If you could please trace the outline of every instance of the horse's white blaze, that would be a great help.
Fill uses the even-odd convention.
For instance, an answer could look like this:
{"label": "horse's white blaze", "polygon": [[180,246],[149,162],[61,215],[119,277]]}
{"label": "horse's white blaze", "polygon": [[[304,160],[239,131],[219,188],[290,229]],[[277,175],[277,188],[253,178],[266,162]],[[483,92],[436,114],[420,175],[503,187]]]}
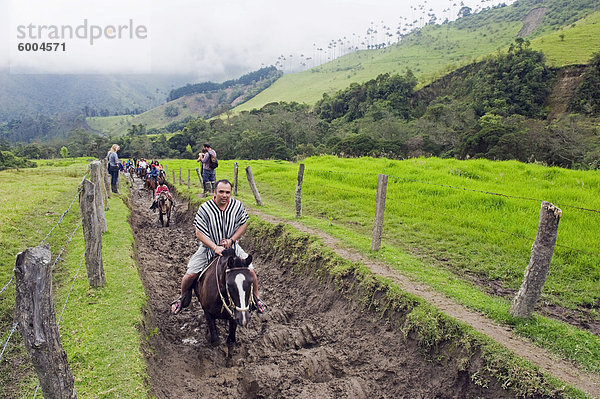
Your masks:
{"label": "horse's white blaze", "polygon": [[[240,308],[244,310],[247,306],[245,300],[245,293],[243,289],[243,284],[245,280],[245,276],[244,275],[240,273],[240,274],[236,275],[235,280],[234,280],[236,284],[239,297]],[[242,326],[243,326],[247,325],[246,314],[246,312],[242,312]]]}
{"label": "horse's white blaze", "polygon": [[245,280],[245,276],[241,273],[235,276],[235,282],[237,286],[240,302],[240,308],[244,309],[245,307],[246,309],[245,297],[245,293],[243,289],[243,284]]}

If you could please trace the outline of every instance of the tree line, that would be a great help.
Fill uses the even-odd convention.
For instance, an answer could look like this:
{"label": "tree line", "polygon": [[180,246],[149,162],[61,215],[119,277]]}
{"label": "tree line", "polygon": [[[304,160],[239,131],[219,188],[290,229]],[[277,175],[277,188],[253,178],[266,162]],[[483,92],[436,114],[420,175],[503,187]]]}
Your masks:
{"label": "tree line", "polygon": [[[518,38],[507,52],[462,68],[423,88],[416,90],[417,81],[411,71],[398,75],[383,74],[363,84],[354,84],[334,95],[326,95],[313,106],[295,103],[270,103],[261,108],[207,121],[200,118],[191,120],[173,136],[134,134],[118,137],[97,136],[80,129],[73,130],[66,139],[55,143],[55,154],[63,144],[72,156],[86,155],[104,157],[112,142],[120,144],[120,157],[173,158],[195,158],[205,142],[210,142],[222,159],[277,159],[292,160],[319,154],[333,154],[341,156],[381,156],[399,159],[418,156],[456,157],[460,159],[485,158],[500,160],[514,159],[526,162],[538,162],[570,168],[598,168],[600,163],[600,137],[597,121],[600,114],[600,54],[595,56],[583,75],[582,82],[571,97],[568,112],[548,121],[550,109],[547,101],[558,76],[558,70],[547,67],[543,54],[530,49],[527,41]],[[36,151],[34,144],[16,149],[16,154],[30,154]],[[44,146],[38,145],[39,154],[44,156]],[[137,126],[137,132],[143,131],[143,127]]]}
{"label": "tree line", "polygon": [[188,95],[206,93],[213,91],[222,90],[238,85],[246,86],[262,80],[279,78],[283,73],[274,66],[269,66],[246,74],[237,79],[228,80],[221,83],[216,83],[209,81],[195,84],[191,84],[171,90],[167,99],[168,102],[184,96]]}

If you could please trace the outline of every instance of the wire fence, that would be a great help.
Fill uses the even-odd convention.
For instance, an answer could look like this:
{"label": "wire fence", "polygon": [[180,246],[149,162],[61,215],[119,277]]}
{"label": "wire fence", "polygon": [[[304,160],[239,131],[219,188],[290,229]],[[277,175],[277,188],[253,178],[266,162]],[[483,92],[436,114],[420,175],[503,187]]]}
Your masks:
{"label": "wire fence", "polygon": [[[66,210],[61,215],[59,219],[56,223],[45,236],[38,245],[43,245],[53,233],[63,222],[68,213],[72,210],[74,203],[78,200],[81,189],[80,187]],[[62,257],[69,244],[71,243],[76,233],[82,225],[81,219],[74,230],[68,235],[66,243],[62,247],[51,266],[52,271]],[[16,331],[19,323],[15,321],[13,324],[6,340],[2,345],[2,350],[0,353],[0,362],[1,362],[12,338]],[[14,280],[14,273],[8,282],[7,282],[0,291],[2,295],[8,288]],[[65,310],[71,292],[73,288],[73,284],[63,306],[60,317],[59,323]],[[81,261],[73,282],[74,283],[79,274],[84,257],[84,254]],[[84,179],[89,175],[87,174],[82,178]]]}
{"label": "wire fence", "polygon": [[[428,181],[389,174],[388,181],[394,184],[405,182],[437,187],[449,190],[477,193],[487,196],[505,198],[520,201],[534,202],[540,205],[544,200],[539,198],[508,194],[482,189],[478,189]],[[325,174],[356,177],[361,176],[366,177],[364,185],[351,188],[346,188],[335,185],[335,192],[351,192],[359,196],[364,194],[364,188],[373,185],[373,178],[377,178],[380,173],[372,172],[359,172],[343,171],[328,169],[310,169],[306,168],[304,173],[310,175],[321,177]],[[455,213],[450,217],[454,220],[465,225],[471,225],[474,229],[487,230],[491,230],[532,243],[535,241],[535,236],[528,236],[514,231],[510,231],[488,224],[483,224],[458,215],[460,214]],[[582,206],[561,202],[552,202],[556,206],[594,214],[600,214],[600,210],[594,209],[590,207]],[[557,243],[555,247],[587,255],[596,256],[600,256],[600,253],[594,250],[577,248],[573,246]],[[249,164],[256,167],[259,176],[261,168],[272,169],[281,169],[283,165],[267,165],[257,162],[253,162]],[[403,202],[411,206],[413,213],[415,209],[424,209],[422,204],[416,204],[409,201],[394,198],[393,202]],[[388,187],[388,199],[392,196],[396,197],[395,192]],[[310,185],[310,180],[305,179],[303,190]],[[290,163],[290,168],[296,169],[296,165]],[[318,215],[325,215],[323,209],[321,209]]]}
{"label": "wire fence", "polygon": [[[81,192],[81,188],[79,188],[71,203],[67,209],[68,210],[65,210],[61,216],[58,221],[52,228],[40,243],[39,245],[41,245],[45,243],[45,242],[52,233],[63,221],[65,217],[71,209],[76,200],[78,200],[80,192]],[[87,173],[84,177],[84,180],[87,175]]]}
{"label": "wire fence", "polygon": [[[81,188],[79,188],[76,194],[68,207],[61,215],[57,222],[40,242],[38,245],[43,245],[46,241],[51,235],[57,227],[59,227],[64,220],[66,216],[72,208],[74,203],[78,200],[80,192],[81,192]],[[0,291],[0,295],[5,291],[6,291],[9,286],[14,280],[14,274],[7,283],[3,287]],[[64,246],[61,252],[61,255],[64,251]],[[87,173],[83,178],[85,179],[87,177]]]}
{"label": "wire fence", "polygon": [[7,289],[10,284],[14,279],[14,275],[13,275],[3,288],[0,290],[0,294],[1,294]]}
{"label": "wire fence", "polygon": [[[528,201],[533,201],[539,203],[546,200],[531,197],[517,196],[484,190],[480,190],[464,187],[431,182],[403,177],[394,175],[388,175],[388,178],[422,184],[435,186],[457,190],[481,193],[481,194]],[[355,175],[373,177],[377,177],[380,173],[363,173],[355,172],[337,171],[321,169],[317,169],[313,170],[307,170],[308,173],[313,173],[317,172],[347,175]],[[575,209],[588,212],[599,213],[600,215],[600,210],[593,209],[564,203],[554,203],[556,206]],[[261,167],[266,167],[268,166],[261,165]]]}

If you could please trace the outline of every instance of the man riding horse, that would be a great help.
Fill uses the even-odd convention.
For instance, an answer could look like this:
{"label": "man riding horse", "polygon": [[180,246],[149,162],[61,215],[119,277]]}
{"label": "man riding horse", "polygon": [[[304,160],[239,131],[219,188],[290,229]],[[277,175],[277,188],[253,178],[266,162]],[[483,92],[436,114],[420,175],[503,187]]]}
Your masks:
{"label": "man riding horse", "polygon": [[156,209],[158,205],[158,201],[161,193],[166,193],[167,196],[169,200],[171,200],[173,207],[175,204],[175,202],[171,194],[167,185],[163,182],[157,187],[155,198],[150,208],[151,210],[155,210]]}
{"label": "man riding horse", "polygon": [[[248,215],[242,203],[231,196],[231,183],[227,180],[219,180],[216,184],[216,188],[213,198],[200,206],[195,217],[194,223],[196,237],[200,240],[201,244],[198,249],[189,260],[187,267],[187,271],[182,280],[181,287],[181,296],[171,303],[171,314],[178,314],[183,308],[188,306],[191,295],[191,288],[199,274],[205,270],[214,255],[221,256],[226,249],[233,248],[236,255],[242,259],[246,259],[248,255],[241,247],[238,241],[246,230]],[[248,267],[254,281],[253,286],[254,300],[258,313],[266,312],[266,307],[258,295],[258,281],[251,262]]]}
{"label": "man riding horse", "polygon": [[159,171],[154,164],[151,164],[150,170],[147,175],[147,178],[150,178],[154,180],[157,186],[158,184],[158,179]]}

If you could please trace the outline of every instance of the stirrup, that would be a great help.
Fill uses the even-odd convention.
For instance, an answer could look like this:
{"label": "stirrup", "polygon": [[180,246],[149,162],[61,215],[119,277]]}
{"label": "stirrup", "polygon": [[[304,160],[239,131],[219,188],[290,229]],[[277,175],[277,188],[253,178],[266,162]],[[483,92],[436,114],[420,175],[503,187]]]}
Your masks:
{"label": "stirrup", "polygon": [[257,313],[262,314],[266,312],[267,310],[267,306],[257,297],[255,297],[254,300],[253,308],[256,309]]}

